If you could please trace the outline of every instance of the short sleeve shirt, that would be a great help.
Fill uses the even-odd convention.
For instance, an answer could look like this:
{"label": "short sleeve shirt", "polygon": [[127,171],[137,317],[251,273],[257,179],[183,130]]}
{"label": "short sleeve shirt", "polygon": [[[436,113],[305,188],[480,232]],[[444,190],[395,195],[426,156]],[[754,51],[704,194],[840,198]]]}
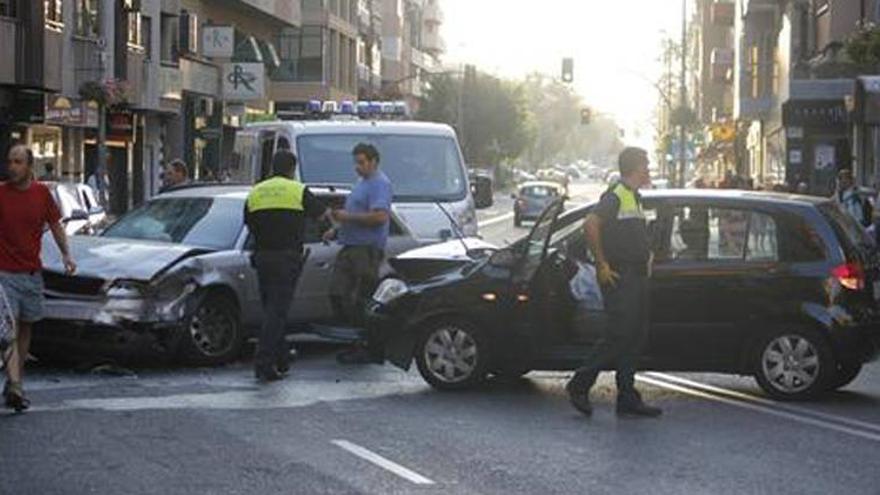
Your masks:
{"label": "short sleeve shirt", "polygon": [[[390,213],[393,196],[392,186],[390,181],[384,173],[377,171],[371,177],[359,180],[345,202],[345,210],[350,213],[367,213],[375,211],[385,211]],[[369,227],[348,223],[343,224],[338,234],[339,242],[345,246],[370,246],[384,250],[389,233],[390,221],[386,221],[383,225]]]}
{"label": "short sleeve shirt", "polygon": [[0,271],[16,273],[38,272],[42,269],[40,255],[42,247],[42,237],[46,226],[60,221],[61,217],[58,207],[49,190],[44,184],[34,181],[26,190],[20,190],[8,183],[0,183]]}

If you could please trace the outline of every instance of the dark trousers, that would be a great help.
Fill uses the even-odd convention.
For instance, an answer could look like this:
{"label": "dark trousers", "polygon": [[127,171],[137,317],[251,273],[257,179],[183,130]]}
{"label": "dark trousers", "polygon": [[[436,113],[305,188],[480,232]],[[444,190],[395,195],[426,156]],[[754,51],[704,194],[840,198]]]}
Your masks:
{"label": "dark trousers", "polygon": [[287,362],[290,350],[284,338],[288,313],[295,293],[296,286],[302,270],[302,255],[294,251],[260,251],[253,254],[253,262],[256,267],[264,316],[263,322],[259,335],[255,361],[256,366],[264,369]]}
{"label": "dark trousers", "polygon": [[341,249],[336,258],[331,282],[330,298],[335,317],[342,323],[357,327],[363,327],[363,318],[367,303],[370,299],[378,285],[380,268],[384,255],[383,250],[370,246],[346,246]]}
{"label": "dark trousers", "polygon": [[604,337],[591,352],[582,367],[577,370],[575,377],[579,384],[589,389],[594,383],[600,371],[613,366],[615,370],[619,401],[629,401],[640,400],[634,386],[634,376],[637,369],[637,361],[647,341],[649,312],[649,281],[643,267],[623,267],[616,270],[621,276],[614,287],[603,287],[603,297],[608,320]]}

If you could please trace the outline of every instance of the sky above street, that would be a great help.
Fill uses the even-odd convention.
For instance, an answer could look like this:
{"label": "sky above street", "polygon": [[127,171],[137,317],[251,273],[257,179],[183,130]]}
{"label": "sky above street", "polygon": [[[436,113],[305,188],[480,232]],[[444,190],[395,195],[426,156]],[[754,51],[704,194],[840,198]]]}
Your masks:
{"label": "sky above street", "polygon": [[681,5],[680,0],[540,0],[441,0],[445,15],[444,32],[448,52],[445,59],[447,63],[474,63],[483,71],[506,77],[519,77],[536,70],[559,77],[562,57],[573,57],[575,61],[575,88],[596,111],[611,113],[628,132],[628,140],[651,144],[653,131],[649,124],[659,94],[650,81],[660,78],[660,40],[667,36],[680,37]]}

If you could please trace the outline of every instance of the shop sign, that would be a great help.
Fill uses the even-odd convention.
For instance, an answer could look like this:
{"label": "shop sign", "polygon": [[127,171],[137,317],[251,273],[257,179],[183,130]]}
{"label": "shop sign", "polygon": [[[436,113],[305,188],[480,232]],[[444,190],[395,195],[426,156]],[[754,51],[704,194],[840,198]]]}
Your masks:
{"label": "shop sign", "polygon": [[133,114],[129,113],[115,112],[117,113],[108,113],[107,118],[107,126],[108,140],[123,141],[131,141],[134,128]]}
{"label": "shop sign", "polygon": [[789,151],[789,163],[793,165],[797,165],[801,164],[803,159],[802,155],[802,151],[798,149],[793,149]]}
{"label": "shop sign", "polygon": [[848,123],[848,115],[845,102],[841,100],[825,100],[805,101],[795,100],[787,102],[783,105],[783,122],[788,126],[815,127],[829,127],[845,125]]}
{"label": "shop sign", "polygon": [[265,80],[266,71],[263,63],[228,63],[223,65],[223,95],[224,99],[232,101],[245,101],[260,100],[264,98],[266,81]]}
{"label": "shop sign", "polygon": [[98,123],[98,110],[87,103],[80,100],[71,99],[60,95],[50,95],[46,97],[45,118],[45,122],[51,125],[77,127],[97,127]]}
{"label": "shop sign", "polygon": [[202,33],[202,44],[203,54],[208,57],[229,58],[233,57],[235,46],[235,37],[234,28],[230,26],[204,26]]}

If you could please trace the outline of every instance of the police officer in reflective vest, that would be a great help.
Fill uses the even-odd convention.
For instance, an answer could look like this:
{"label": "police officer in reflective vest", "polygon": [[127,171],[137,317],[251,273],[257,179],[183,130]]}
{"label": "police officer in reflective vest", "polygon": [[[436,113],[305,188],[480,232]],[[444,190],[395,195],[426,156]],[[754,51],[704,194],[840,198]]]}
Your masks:
{"label": "police officer in reflective vest", "polygon": [[291,151],[280,148],[273,157],[273,176],[257,184],[248,196],[245,208],[245,222],[255,240],[252,264],[256,269],[259,282],[264,317],[256,352],[255,372],[257,380],[264,382],[278,380],[288,371],[290,351],[284,339],[287,317],[303,264],[303,241],[307,216],[316,219],[329,214],[327,207],[302,184],[292,179],[296,165],[296,158]]}
{"label": "police officer in reflective vest", "polygon": [[608,367],[615,368],[618,392],[617,414],[654,417],[662,414],[660,409],[646,405],[634,385],[637,360],[647,340],[648,324],[649,290],[648,284],[651,258],[646,222],[638,189],[650,185],[649,162],[646,150],[631,147],[623,150],[619,157],[620,181],[609,188],[593,212],[586,217],[585,226],[587,241],[596,260],[597,278],[602,290],[608,321],[605,338],[597,344],[582,367],[578,369],[566,388],[573,406],[587,417],[593,412],[589,400],[589,393],[600,371]]}

